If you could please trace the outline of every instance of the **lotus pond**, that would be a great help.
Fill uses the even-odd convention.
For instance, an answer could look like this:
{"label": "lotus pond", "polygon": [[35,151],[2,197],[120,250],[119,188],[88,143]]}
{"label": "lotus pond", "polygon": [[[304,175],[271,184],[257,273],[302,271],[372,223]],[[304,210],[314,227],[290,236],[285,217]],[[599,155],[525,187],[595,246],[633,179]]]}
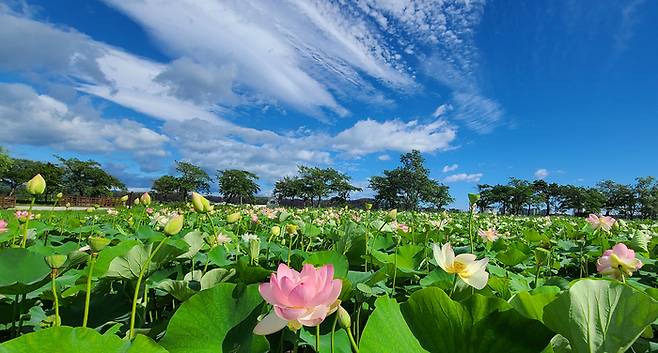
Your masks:
{"label": "lotus pond", "polygon": [[650,221],[625,221],[604,217],[514,217],[472,213],[401,212],[365,209],[293,209],[214,205],[196,194],[189,204],[176,208],[154,204],[145,196],[139,205],[106,210],[48,212],[0,211],[0,292],[0,352],[174,353],[205,352],[360,352],[364,353],[409,352],[578,352],[657,352],[658,296],[656,268],[658,223]]}

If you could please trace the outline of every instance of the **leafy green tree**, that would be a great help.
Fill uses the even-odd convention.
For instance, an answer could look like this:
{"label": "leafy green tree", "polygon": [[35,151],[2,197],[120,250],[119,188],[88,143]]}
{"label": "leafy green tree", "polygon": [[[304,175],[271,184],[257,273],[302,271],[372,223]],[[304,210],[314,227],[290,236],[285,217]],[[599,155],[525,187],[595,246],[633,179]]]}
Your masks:
{"label": "leafy green tree", "polygon": [[275,182],[273,193],[273,195],[280,200],[284,199],[288,199],[292,200],[298,197],[302,197],[302,187],[301,180],[297,177],[285,176],[285,177]]}
{"label": "leafy green tree", "polygon": [[180,192],[180,183],[179,179],[173,176],[165,175],[158,178],[153,181],[152,189],[157,193],[162,194],[174,194]]}
{"label": "leafy green tree", "polygon": [[179,180],[180,191],[184,196],[193,191],[201,193],[209,193],[212,181],[211,177],[200,167],[188,162],[180,161],[176,161],[176,171],[180,173]]}
{"label": "leafy green tree", "polygon": [[13,163],[13,159],[8,155],[7,150],[3,147],[0,146],[0,177],[4,176],[11,168]]}
{"label": "leafy green tree", "polygon": [[225,200],[232,200],[239,199],[241,205],[244,200],[253,200],[255,194],[260,191],[260,187],[257,182],[259,178],[253,173],[242,170],[231,169],[229,170],[217,170],[217,178],[219,186],[219,191]]}
{"label": "leafy green tree", "polygon": [[605,196],[605,202],[603,208],[606,208],[606,214],[608,214],[614,210],[617,214],[626,218],[632,218],[634,215],[636,210],[637,200],[634,188],[632,186],[618,183],[611,180],[605,180],[598,183],[597,186],[598,190]]}
{"label": "leafy green tree", "polygon": [[645,218],[655,218],[658,214],[658,183],[655,177],[650,176],[646,177],[639,177],[635,179],[636,181],[634,188],[636,199],[638,204],[637,206],[640,217]]}
{"label": "leafy green tree", "polygon": [[93,160],[83,161],[76,158],[65,159],[61,157],[57,157],[60,162],[60,165],[63,171],[62,176],[62,187],[65,193],[74,195],[98,197],[99,196],[110,196],[114,190],[126,190],[125,186],[120,180],[104,171],[99,163]]}
{"label": "leafy green tree", "polygon": [[550,183],[550,184],[545,181],[540,179],[541,180],[535,180],[532,185],[533,190],[538,199],[545,205],[546,209],[546,216],[550,215],[552,206],[559,202],[560,193],[560,189],[558,183]]}
{"label": "leafy green tree", "polygon": [[415,210],[424,205],[428,205],[439,209],[453,201],[448,191],[448,187],[443,185],[429,177],[429,171],[424,164],[424,159],[419,150],[411,150],[413,151],[400,155],[401,166],[393,170],[384,171],[384,176],[375,176],[370,179],[370,188],[376,192],[375,200],[381,207],[409,209]]}

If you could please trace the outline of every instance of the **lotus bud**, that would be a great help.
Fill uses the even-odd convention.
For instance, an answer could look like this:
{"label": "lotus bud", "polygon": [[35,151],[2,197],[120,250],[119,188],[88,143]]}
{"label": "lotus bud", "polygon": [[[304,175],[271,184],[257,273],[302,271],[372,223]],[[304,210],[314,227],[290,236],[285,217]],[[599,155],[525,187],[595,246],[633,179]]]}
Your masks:
{"label": "lotus bud", "polygon": [[204,197],[199,194],[195,192],[192,192],[192,204],[196,212],[203,213],[207,212],[207,210],[205,206],[203,201]]}
{"label": "lotus bud", "polygon": [[281,231],[281,230],[280,226],[273,226],[271,229],[271,234],[276,237],[280,235]]}
{"label": "lotus bud", "polygon": [[286,233],[290,235],[297,234],[298,229],[298,225],[294,224],[287,224],[286,227]]}
{"label": "lotus bud", "polygon": [[110,244],[111,240],[111,239],[100,237],[90,237],[87,242],[93,253],[97,253],[104,249],[104,248]]}
{"label": "lotus bud", "polygon": [[469,193],[468,196],[471,207],[477,203],[480,199],[480,194]]}
{"label": "lotus bud", "polygon": [[67,259],[67,255],[58,254],[54,254],[45,257],[45,260],[48,265],[51,269],[60,269],[65,263]]}
{"label": "lotus bud", "polygon": [[397,209],[393,209],[389,211],[388,210],[387,216],[386,216],[388,220],[396,220],[397,218]]}
{"label": "lotus bud", "polygon": [[141,195],[140,200],[140,201],[143,205],[148,206],[151,204],[151,196],[147,193],[149,192],[145,192],[145,193]]}
{"label": "lotus bud", "polygon": [[44,178],[39,174],[35,176],[27,182],[26,187],[27,191],[32,195],[39,195],[44,193],[46,187],[46,183]]}
{"label": "lotus bud", "polygon": [[241,215],[240,212],[236,212],[229,214],[227,217],[227,222],[230,223],[234,223],[240,220],[241,219]]}
{"label": "lotus bud", "polygon": [[139,198],[135,198],[133,202],[134,205],[136,206],[140,204],[140,200]]}
{"label": "lotus bud", "polygon": [[351,326],[351,319],[349,314],[343,307],[339,305],[337,310],[338,320],[339,323],[341,327],[347,330],[349,330]]}
{"label": "lotus bud", "polygon": [[373,203],[365,203],[365,209],[367,210],[371,210],[373,205],[371,204]]}
{"label": "lotus bud", "polygon": [[56,199],[59,200],[63,198],[63,194],[64,193],[60,192],[56,194]]}
{"label": "lotus bud", "polygon": [[176,234],[180,232],[182,228],[184,223],[184,216],[179,214],[171,218],[167,223],[164,228],[164,233],[171,236]]}
{"label": "lotus bud", "polygon": [[65,206],[67,209],[71,207],[70,201],[69,203],[68,201],[65,205]]}
{"label": "lotus bud", "polygon": [[125,203],[129,200],[129,195],[123,195],[123,196],[119,198],[120,202]]}

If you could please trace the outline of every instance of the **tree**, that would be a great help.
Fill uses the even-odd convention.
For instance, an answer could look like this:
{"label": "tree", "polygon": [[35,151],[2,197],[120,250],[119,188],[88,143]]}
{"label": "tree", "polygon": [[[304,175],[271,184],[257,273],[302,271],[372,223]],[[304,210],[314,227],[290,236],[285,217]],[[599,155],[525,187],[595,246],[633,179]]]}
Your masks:
{"label": "tree", "polygon": [[361,191],[362,189],[355,186],[350,183],[351,177],[332,168],[323,168],[303,166],[298,166],[298,175],[293,177],[287,176],[277,181],[275,185],[273,194],[279,199],[290,198],[290,199],[299,198],[303,199],[305,205],[309,200],[312,205],[320,206],[323,199],[333,195],[333,201],[340,203],[346,202],[349,198],[350,193],[354,191]]}
{"label": "tree", "polygon": [[176,171],[181,174],[178,178],[180,187],[179,189],[182,194],[186,195],[190,192],[195,191],[201,193],[208,193],[210,190],[210,185],[212,180],[208,174],[201,168],[188,162],[180,161],[176,161]]}
{"label": "tree", "polygon": [[297,177],[285,176],[285,177],[275,182],[273,193],[273,195],[279,199],[289,199],[291,200],[302,196],[302,189],[301,180]]}
{"label": "tree", "polygon": [[649,176],[647,177],[639,177],[635,179],[636,183],[634,187],[635,197],[638,204],[637,206],[640,216],[644,218],[655,218],[658,214],[658,184],[655,177]]}
{"label": "tree", "polygon": [[180,183],[179,179],[173,176],[168,175],[164,175],[156,179],[153,183],[152,188],[156,193],[163,194],[174,194],[180,192]]}
{"label": "tree", "polygon": [[46,189],[44,193],[41,197],[46,199],[62,190],[62,182],[63,170],[58,166],[49,162],[44,162],[22,159],[11,160],[11,168],[4,171],[1,175],[1,181],[9,188],[9,195],[15,194],[20,186],[29,180],[37,174],[41,174],[46,182]]}
{"label": "tree", "polygon": [[219,191],[226,200],[232,200],[239,199],[241,205],[244,199],[253,200],[255,194],[260,191],[260,186],[257,184],[258,176],[250,172],[242,170],[231,169],[229,170],[217,170],[217,178],[219,186]]}
{"label": "tree", "polygon": [[605,204],[605,196],[597,188],[588,188],[571,185],[563,185],[560,191],[562,198],[560,205],[560,208],[565,211],[571,209],[574,215],[579,216],[591,213],[599,213],[601,209]]}
{"label": "tree", "polygon": [[637,201],[635,192],[632,186],[618,183],[611,180],[605,180],[598,183],[597,186],[598,190],[605,196],[605,202],[603,206],[606,210],[606,214],[608,214],[612,211],[616,211],[618,215],[628,218],[632,218],[635,213]]}
{"label": "tree", "polygon": [[3,177],[11,168],[13,163],[13,159],[9,156],[5,148],[0,146],[0,177]]}
{"label": "tree", "polygon": [[5,171],[2,175],[2,183],[6,185],[9,189],[9,194],[10,196],[15,194],[19,186],[31,179],[35,175],[37,174],[41,166],[40,162],[24,159],[12,159],[12,167]]}
{"label": "tree", "polygon": [[126,190],[125,186],[120,180],[104,171],[98,162],[92,160],[82,161],[76,158],[65,159],[61,157],[57,157],[60,162],[60,165],[63,171],[62,178],[62,186],[64,191],[69,194],[84,196],[110,196],[113,190]]}
{"label": "tree", "polygon": [[545,181],[540,179],[541,180],[535,180],[532,185],[533,190],[538,199],[545,205],[546,209],[546,214],[548,217],[551,213],[551,206],[559,201],[560,193],[559,185],[556,183],[550,183],[550,184]]}
{"label": "tree", "polygon": [[370,188],[376,192],[375,200],[381,207],[409,209],[415,210],[424,205],[439,209],[453,201],[452,197],[449,194],[447,186],[442,185],[429,177],[429,171],[424,164],[424,159],[418,150],[411,150],[413,151],[400,155],[400,161],[402,166],[392,170],[384,171],[384,176],[375,176],[370,179]]}

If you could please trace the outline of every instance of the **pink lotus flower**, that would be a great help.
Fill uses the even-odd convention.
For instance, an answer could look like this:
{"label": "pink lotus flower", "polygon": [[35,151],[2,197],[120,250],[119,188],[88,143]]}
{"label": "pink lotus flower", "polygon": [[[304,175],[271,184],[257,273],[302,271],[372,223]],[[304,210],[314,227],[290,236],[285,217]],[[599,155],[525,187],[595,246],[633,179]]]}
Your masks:
{"label": "pink lotus flower", "polygon": [[603,275],[611,276],[611,277],[622,280],[626,277],[630,277],[632,273],[643,266],[642,262],[638,259],[635,258],[635,253],[632,249],[628,249],[626,245],[622,243],[618,243],[611,249],[606,250],[603,254],[597,261],[597,271]]}
{"label": "pink lotus flower", "polygon": [[496,241],[499,237],[497,230],[491,228],[487,230],[481,230],[481,228],[478,232],[479,235],[484,241],[488,241],[492,242]]}
{"label": "pink lotus flower", "polygon": [[146,209],[146,213],[150,215],[151,214],[153,214],[154,210],[154,209],[150,207]]}
{"label": "pink lotus flower", "polygon": [[391,224],[391,226],[392,230],[396,231],[399,230],[404,233],[408,233],[409,231],[409,226],[403,223],[398,223],[397,221],[393,221]]}
{"label": "pink lotus flower", "polygon": [[604,231],[609,232],[616,221],[615,219],[609,216],[602,216],[600,217],[594,214],[590,214],[588,218],[586,219],[590,224],[594,230],[601,229]]}
{"label": "pink lotus flower", "polygon": [[15,212],[15,215],[18,220],[20,223],[24,223],[28,221],[29,220],[34,219],[34,215],[32,214],[28,211],[23,211],[19,210]]}
{"label": "pink lotus flower", "polygon": [[4,220],[0,220],[0,233],[3,233],[7,231],[8,229],[8,222]]}
{"label": "pink lotus flower", "polygon": [[342,288],[342,282],[338,279],[333,279],[334,270],[331,264],[317,268],[309,264],[304,265],[302,271],[298,272],[281,263],[276,273],[271,275],[269,282],[260,284],[259,291],[264,300],[273,305],[274,310],[255,326],[253,333],[260,335],[267,335],[279,331],[287,325],[295,331],[303,326],[317,326],[329,315],[335,311],[340,303],[338,299]]}

